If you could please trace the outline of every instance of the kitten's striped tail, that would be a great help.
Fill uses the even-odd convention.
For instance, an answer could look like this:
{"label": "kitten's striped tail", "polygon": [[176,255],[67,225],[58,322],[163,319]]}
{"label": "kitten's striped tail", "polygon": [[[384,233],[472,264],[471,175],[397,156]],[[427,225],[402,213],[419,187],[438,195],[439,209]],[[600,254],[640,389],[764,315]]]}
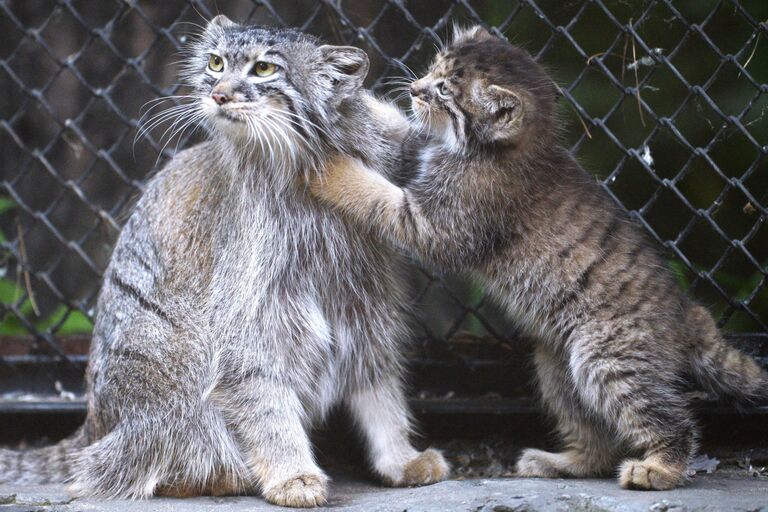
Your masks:
{"label": "kitten's striped tail", "polygon": [[743,402],[768,402],[768,372],[760,367],[753,358],[727,343],[723,338],[711,315],[704,307],[696,305],[691,308],[688,321],[693,338],[693,350],[691,354],[691,367],[694,377],[704,389],[721,397],[731,398]]}
{"label": "kitten's striped tail", "polygon": [[85,444],[85,435],[81,428],[76,433],[54,445],[28,450],[20,450],[0,449],[0,484],[14,484],[18,485],[37,484],[59,484],[64,483],[69,479],[71,463],[75,456]]}

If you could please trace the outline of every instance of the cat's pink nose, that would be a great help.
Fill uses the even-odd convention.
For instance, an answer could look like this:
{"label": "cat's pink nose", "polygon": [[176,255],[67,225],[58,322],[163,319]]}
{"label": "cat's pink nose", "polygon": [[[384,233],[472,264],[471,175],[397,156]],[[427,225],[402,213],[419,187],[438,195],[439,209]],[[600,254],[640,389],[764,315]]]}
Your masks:
{"label": "cat's pink nose", "polygon": [[229,95],[225,93],[219,92],[212,92],[211,97],[218,105],[222,105],[228,102],[232,101],[232,97]]}
{"label": "cat's pink nose", "polygon": [[413,82],[410,86],[410,92],[411,96],[416,97],[420,96],[424,91],[424,90],[417,82]]}

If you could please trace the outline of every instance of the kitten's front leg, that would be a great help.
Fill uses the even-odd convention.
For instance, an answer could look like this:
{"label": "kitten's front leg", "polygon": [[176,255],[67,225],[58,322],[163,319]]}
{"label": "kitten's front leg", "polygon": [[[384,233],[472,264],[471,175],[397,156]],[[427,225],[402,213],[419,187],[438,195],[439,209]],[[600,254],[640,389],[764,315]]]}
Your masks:
{"label": "kitten's front leg", "polygon": [[405,396],[398,381],[390,379],[367,388],[354,391],[346,400],[356,424],[364,435],[373,467],[386,484],[394,486],[414,486],[425,485],[441,481],[447,478],[450,470],[447,463],[439,451],[430,448],[420,453],[411,444],[409,438],[412,429],[410,424]]}
{"label": "kitten's front leg", "polygon": [[[328,160],[322,171],[312,177],[309,184],[311,193],[324,202],[345,212],[359,222],[366,223],[373,221],[382,228],[386,226],[397,227],[401,209],[405,200],[405,192],[378,173],[370,169],[357,159],[340,154]],[[406,234],[395,228],[392,235],[402,237]]]}

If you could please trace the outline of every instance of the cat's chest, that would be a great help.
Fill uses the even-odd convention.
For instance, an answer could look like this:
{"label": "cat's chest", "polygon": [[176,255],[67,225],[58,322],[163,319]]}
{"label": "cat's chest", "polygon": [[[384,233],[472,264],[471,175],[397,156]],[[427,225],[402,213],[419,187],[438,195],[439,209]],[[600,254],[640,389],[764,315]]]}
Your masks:
{"label": "cat's chest", "polygon": [[360,272],[360,267],[366,266],[370,249],[365,239],[347,225],[333,212],[294,200],[278,202],[274,197],[251,201],[247,208],[229,214],[218,230],[215,264],[215,272],[219,286],[251,293],[278,287],[288,293],[304,289],[326,289],[320,285],[356,278],[352,274]]}

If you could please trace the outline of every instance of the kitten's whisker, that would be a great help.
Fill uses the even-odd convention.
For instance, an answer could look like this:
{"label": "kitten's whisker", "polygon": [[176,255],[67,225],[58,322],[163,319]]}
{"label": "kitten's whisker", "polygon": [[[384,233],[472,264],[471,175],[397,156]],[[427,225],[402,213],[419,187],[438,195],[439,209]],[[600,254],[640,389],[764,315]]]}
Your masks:
{"label": "kitten's whisker", "polygon": [[385,97],[390,97],[395,94],[409,94],[410,92],[409,88],[407,87],[397,87],[389,90],[385,93],[382,95]]}
{"label": "kitten's whisker", "polygon": [[198,29],[202,32],[206,31],[206,27],[201,25],[197,23],[186,21],[178,21],[174,23],[169,27],[171,30],[174,28],[178,25],[190,25]]}
{"label": "kitten's whisker", "polygon": [[394,99],[391,100],[393,101],[397,103],[398,103],[409,98],[409,92],[405,91],[401,91]]}
{"label": "kitten's whisker", "polygon": [[379,85],[391,85],[393,84],[408,85],[412,84],[414,80],[406,77],[391,77],[394,79],[390,80],[383,79],[378,82]]}
{"label": "kitten's whisker", "polygon": [[397,60],[398,67],[405,70],[410,73],[412,77],[417,78],[418,78],[417,74],[404,62],[399,60]]}

